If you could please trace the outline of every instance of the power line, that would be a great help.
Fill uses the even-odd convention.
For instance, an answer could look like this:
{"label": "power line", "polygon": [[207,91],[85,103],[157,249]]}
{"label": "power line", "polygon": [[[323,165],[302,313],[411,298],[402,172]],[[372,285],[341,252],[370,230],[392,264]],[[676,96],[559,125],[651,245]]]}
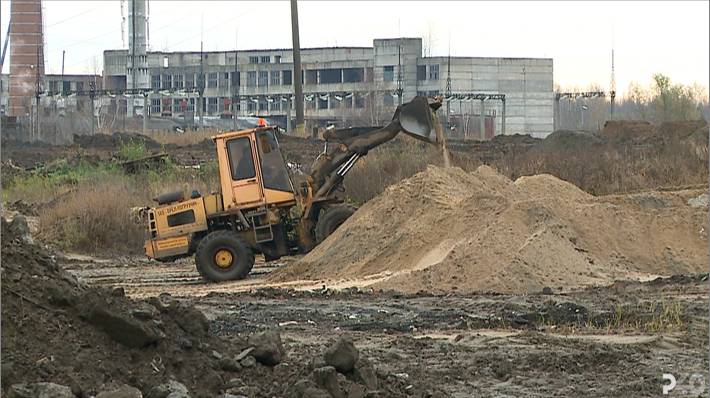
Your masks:
{"label": "power line", "polygon": [[76,14],[67,18],[54,23],[46,26],[45,29],[51,27],[58,25],[73,19],[80,16],[94,11],[98,9],[96,8],[92,8],[92,9]]}

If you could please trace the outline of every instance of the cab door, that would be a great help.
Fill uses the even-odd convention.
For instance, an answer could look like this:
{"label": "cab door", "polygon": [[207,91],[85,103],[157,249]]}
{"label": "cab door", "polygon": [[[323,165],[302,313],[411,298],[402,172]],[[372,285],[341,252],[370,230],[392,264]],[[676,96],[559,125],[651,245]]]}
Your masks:
{"label": "cab door", "polygon": [[226,178],[229,182],[227,185],[231,187],[231,203],[225,203],[225,208],[250,206],[259,204],[264,201],[264,194],[260,176],[258,164],[256,161],[256,149],[250,135],[248,135],[227,140],[225,146],[229,166],[229,170],[225,173],[220,173],[224,184]]}

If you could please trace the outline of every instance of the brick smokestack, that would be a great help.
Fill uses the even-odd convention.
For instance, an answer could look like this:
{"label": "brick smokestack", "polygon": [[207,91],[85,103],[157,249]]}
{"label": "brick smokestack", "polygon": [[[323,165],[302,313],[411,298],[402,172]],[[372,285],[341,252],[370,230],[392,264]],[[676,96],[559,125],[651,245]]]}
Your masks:
{"label": "brick smokestack", "polygon": [[30,114],[37,87],[37,81],[42,82],[45,74],[43,35],[42,4],[40,0],[11,0],[10,19],[10,79],[8,105],[8,116],[24,116]]}

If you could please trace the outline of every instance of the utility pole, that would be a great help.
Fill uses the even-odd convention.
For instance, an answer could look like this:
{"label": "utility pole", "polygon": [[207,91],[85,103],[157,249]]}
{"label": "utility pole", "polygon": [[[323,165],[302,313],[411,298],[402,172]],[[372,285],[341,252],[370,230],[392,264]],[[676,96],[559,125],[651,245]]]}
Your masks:
{"label": "utility pole", "polygon": [[[132,83],[131,88],[135,90],[136,86],[136,71],[135,67],[136,47],[136,7],[135,0],[131,0],[132,2],[132,32],[131,65]],[[132,102],[134,97],[130,96],[127,100]],[[130,107],[132,112],[131,116],[133,116],[133,102]],[[129,108],[127,103],[126,111],[127,113]],[[125,118],[123,123],[125,124]],[[125,132],[125,125],[124,129]]]}
{"label": "utility pole", "polygon": [[447,69],[446,92],[446,107],[445,130],[445,135],[448,135],[450,132],[450,102],[452,94],[451,87],[451,59],[450,40],[449,36],[449,46],[447,62]]}
{"label": "utility pole", "polygon": [[40,76],[41,78],[40,69],[40,58],[41,60],[40,52],[40,48],[38,45],[37,50],[37,57],[36,80],[36,92],[35,99],[36,107],[35,105],[36,119],[35,128],[36,132],[34,135],[35,138],[39,139],[41,127],[40,129],[40,101],[41,85]]}
{"label": "utility pole", "polygon": [[610,105],[610,120],[614,120],[615,103],[616,89],[615,79],[614,58],[614,50],[612,46],[611,57],[611,81],[610,100],[611,98]]}
{"label": "utility pole", "polygon": [[62,50],[62,65],[61,69],[62,81],[63,81],[65,70],[65,50]]}
{"label": "utility pole", "polygon": [[95,119],[94,110],[94,105],[95,91],[96,87],[94,82],[90,82],[90,91],[89,93],[91,105],[90,109],[91,115],[91,135],[94,135],[95,131],[95,122],[94,117]]}
{"label": "utility pole", "polygon": [[204,84],[203,61],[203,43],[201,40],[200,55],[200,63],[198,83],[198,92],[199,96],[198,105],[199,117],[200,129],[204,129],[203,110],[203,100]]}
{"label": "utility pole", "polygon": [[239,66],[237,63],[237,49],[239,38],[239,31],[237,31],[234,40],[234,77],[232,80],[232,116],[234,119],[234,130],[236,131],[238,128],[237,120],[238,106],[241,102],[239,99],[239,87],[241,82],[239,80]]}
{"label": "utility pole", "polygon": [[297,0],[290,0],[291,10],[292,35],[293,49],[293,63],[294,65],[293,78],[295,94],[296,121],[296,136],[305,136],[305,128],[303,94],[301,64],[300,45],[298,19],[298,13]]}

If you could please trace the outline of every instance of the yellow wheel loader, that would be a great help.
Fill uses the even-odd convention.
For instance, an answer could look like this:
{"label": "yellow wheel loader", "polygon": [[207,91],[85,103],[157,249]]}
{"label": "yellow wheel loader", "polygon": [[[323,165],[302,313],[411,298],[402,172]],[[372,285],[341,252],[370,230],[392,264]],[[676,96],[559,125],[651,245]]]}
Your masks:
{"label": "yellow wheel loader", "polygon": [[262,253],[266,261],[274,260],[286,255],[307,252],[327,237],[354,212],[354,208],[343,204],[334,193],[356,162],[370,150],[392,139],[401,132],[427,142],[443,144],[443,133],[435,112],[441,105],[441,98],[416,97],[411,101],[398,107],[391,122],[385,127],[367,127],[325,131],[325,149],[315,162],[311,173],[300,186],[294,187],[277,140],[277,128],[268,126],[221,134],[212,137],[216,147],[220,181],[219,192],[203,196],[194,190],[189,199],[181,192],[168,193],[155,198],[159,205],[147,210],[148,234],[144,247],[147,256],[160,261],[169,261],[194,254],[197,270],[207,281],[225,281],[245,278],[250,272],[255,260],[255,253]]}

